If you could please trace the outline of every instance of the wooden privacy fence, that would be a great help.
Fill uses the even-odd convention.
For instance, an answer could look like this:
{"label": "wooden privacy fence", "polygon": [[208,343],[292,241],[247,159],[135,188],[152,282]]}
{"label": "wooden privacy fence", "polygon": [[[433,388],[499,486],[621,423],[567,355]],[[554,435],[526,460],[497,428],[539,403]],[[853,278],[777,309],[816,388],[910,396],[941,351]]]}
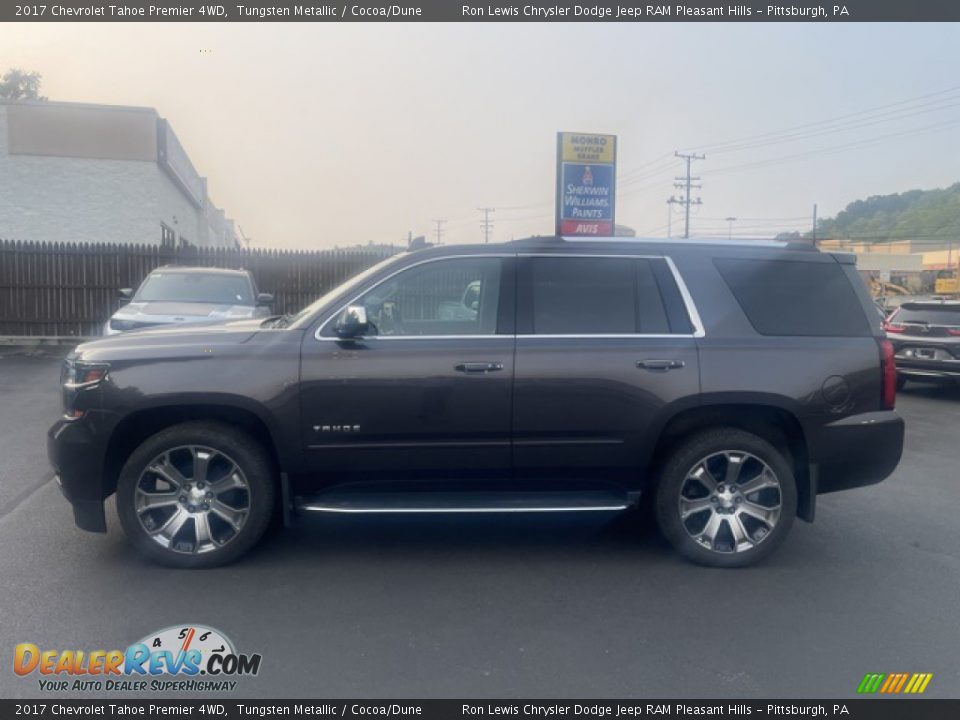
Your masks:
{"label": "wooden privacy fence", "polygon": [[295,312],[359,271],[391,255],[388,249],[355,249],[320,251],[288,251],[255,249],[193,248],[175,249],[149,245],[54,243],[50,244],[0,240],[0,335],[61,336],[88,336],[101,334],[103,325],[119,306],[118,289],[136,288],[153,269],[163,265],[188,265],[249,269],[254,275],[259,291],[273,293],[275,313]]}

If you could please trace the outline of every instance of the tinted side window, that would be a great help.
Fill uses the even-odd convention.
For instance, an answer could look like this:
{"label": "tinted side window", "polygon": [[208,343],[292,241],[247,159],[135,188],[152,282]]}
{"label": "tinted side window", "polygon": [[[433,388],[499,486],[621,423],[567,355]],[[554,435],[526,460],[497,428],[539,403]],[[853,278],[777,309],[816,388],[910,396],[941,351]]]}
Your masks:
{"label": "tinted side window", "polygon": [[500,286],[501,262],[500,258],[456,258],[427,263],[401,272],[371,289],[358,300],[366,309],[374,334],[381,336],[486,335],[496,333]]}
{"label": "tinted side window", "polygon": [[529,299],[531,310],[532,332],[536,334],[582,335],[605,334],[670,333],[666,312],[655,275],[648,260],[624,258],[582,257],[532,258]]}
{"label": "tinted side window", "polygon": [[757,332],[764,335],[797,336],[870,336],[871,329],[858,298],[841,266],[835,263],[771,260],[752,260],[720,258],[713,261],[749,320]]}

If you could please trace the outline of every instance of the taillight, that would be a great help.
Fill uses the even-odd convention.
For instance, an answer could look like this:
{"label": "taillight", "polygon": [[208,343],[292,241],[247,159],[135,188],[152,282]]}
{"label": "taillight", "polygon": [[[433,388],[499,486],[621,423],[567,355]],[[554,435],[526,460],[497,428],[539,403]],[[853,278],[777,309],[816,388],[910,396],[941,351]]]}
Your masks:
{"label": "taillight", "polygon": [[881,399],[881,404],[883,409],[891,410],[895,408],[896,390],[896,369],[894,349],[891,341],[887,339],[880,339],[882,388]]}
{"label": "taillight", "polygon": [[951,336],[956,336],[960,337],[960,328],[947,328],[947,334]]}

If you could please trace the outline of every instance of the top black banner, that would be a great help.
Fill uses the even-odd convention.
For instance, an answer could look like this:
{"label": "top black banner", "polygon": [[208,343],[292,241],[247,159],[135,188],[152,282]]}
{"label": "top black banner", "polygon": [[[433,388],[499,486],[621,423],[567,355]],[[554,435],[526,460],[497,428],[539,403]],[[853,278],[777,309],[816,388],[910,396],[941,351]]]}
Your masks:
{"label": "top black banner", "polygon": [[243,22],[300,21],[323,22],[629,22],[903,22],[960,21],[960,3],[956,0],[848,0],[836,3],[800,2],[777,4],[746,3],[733,4],[696,0],[671,4],[641,3],[634,0],[588,0],[573,2],[566,0],[523,2],[462,2],[458,0],[409,0],[397,2],[370,0],[322,3],[284,1],[214,4],[215,0],[161,0],[151,3],[114,0],[65,0],[61,2],[3,3],[0,7],[0,21],[13,22]]}

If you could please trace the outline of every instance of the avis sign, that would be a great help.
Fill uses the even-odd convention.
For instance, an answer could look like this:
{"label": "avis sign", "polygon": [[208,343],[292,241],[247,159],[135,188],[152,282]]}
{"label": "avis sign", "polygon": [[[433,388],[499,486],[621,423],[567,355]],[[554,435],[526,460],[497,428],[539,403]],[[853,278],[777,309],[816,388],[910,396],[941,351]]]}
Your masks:
{"label": "avis sign", "polygon": [[557,189],[556,234],[566,236],[609,236],[614,234],[616,161],[616,136],[612,135],[560,132],[557,138]]}

